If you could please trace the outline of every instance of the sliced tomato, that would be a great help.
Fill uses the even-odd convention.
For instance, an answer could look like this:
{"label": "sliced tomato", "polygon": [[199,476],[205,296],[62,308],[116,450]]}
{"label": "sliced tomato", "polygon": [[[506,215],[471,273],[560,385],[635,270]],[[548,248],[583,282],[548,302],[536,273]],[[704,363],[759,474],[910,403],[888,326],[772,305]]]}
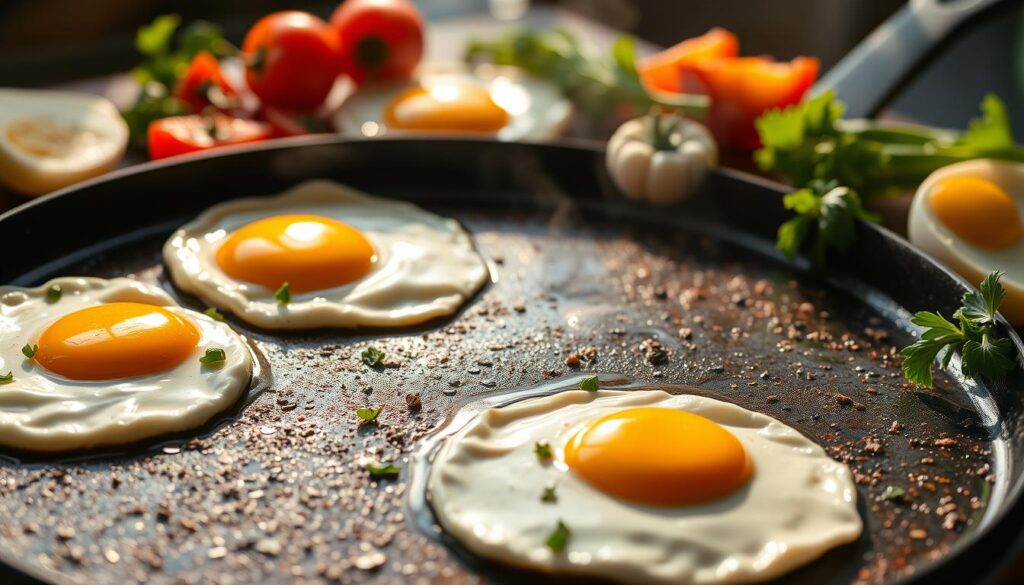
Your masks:
{"label": "sliced tomato", "polygon": [[650,89],[678,93],[703,93],[697,88],[691,87],[684,77],[683,65],[692,65],[708,59],[732,58],[738,56],[739,44],[737,37],[728,30],[716,27],[701,36],[687,39],[661,52],[638,60],[637,69],[643,83]]}
{"label": "sliced tomato", "polygon": [[[191,61],[185,74],[178,81],[174,88],[173,96],[189,104],[191,112],[198,113],[211,106],[226,110],[230,104],[222,103],[238,95],[236,90],[227,80],[223,74],[218,61],[212,54],[206,51],[199,51]],[[220,91],[220,96],[213,97],[215,89]],[[227,98],[220,103],[213,103],[220,98]]]}
{"label": "sliced tomato", "polygon": [[242,119],[218,113],[207,116],[193,115],[164,118],[151,122],[147,132],[150,159],[154,160],[227,146],[261,141],[272,137],[272,128],[266,123]]}
{"label": "sliced tomato", "polygon": [[682,67],[684,75],[693,75],[701,80],[712,102],[706,122],[718,141],[724,145],[747,150],[758,148],[760,143],[754,124],[755,120],[768,110],[785,107],[800,102],[815,80],[819,69],[819,62],[816,58],[800,57],[788,62],[777,62],[767,57],[745,57],[729,59],[711,59]]}
{"label": "sliced tomato", "polygon": [[260,111],[260,117],[272,127],[273,137],[287,137],[330,132],[330,126],[327,120],[312,113],[301,111],[293,111],[265,106]]}

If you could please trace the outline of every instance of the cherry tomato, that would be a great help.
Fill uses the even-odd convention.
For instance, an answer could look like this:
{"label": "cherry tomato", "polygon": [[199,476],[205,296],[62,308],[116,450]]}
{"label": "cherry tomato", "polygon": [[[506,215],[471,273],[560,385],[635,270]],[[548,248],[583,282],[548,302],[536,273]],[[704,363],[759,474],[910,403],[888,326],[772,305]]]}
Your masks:
{"label": "cherry tomato", "polygon": [[268,123],[272,128],[274,137],[286,137],[329,132],[330,128],[328,121],[321,117],[308,112],[294,111],[271,107],[263,107],[260,111],[260,118]]}
{"label": "cherry tomato", "polygon": [[249,86],[264,104],[278,107],[311,110],[320,105],[330,92],[339,73],[340,57],[340,45],[337,35],[322,19],[307,13],[296,11],[284,11],[268,15],[259,20],[247,33],[243,45],[246,62],[246,78]]}
{"label": "cherry tomato", "polygon": [[342,48],[342,71],[359,84],[370,79],[379,80],[409,77],[416,68],[422,57],[424,44],[423,18],[410,0],[346,0],[334,12],[330,21],[331,26],[340,36]]}
{"label": "cherry tomato", "polygon": [[154,160],[226,146],[262,141],[271,137],[272,129],[268,124],[233,117],[218,113],[210,116],[193,115],[164,118],[150,123],[147,133],[150,159]]}
{"label": "cherry tomato", "polygon": [[703,61],[691,66],[683,66],[684,74],[694,74],[704,83],[711,101],[707,124],[719,142],[725,145],[747,150],[758,149],[760,142],[755,126],[755,120],[770,109],[781,108],[800,102],[813,83],[818,73],[819,63],[817,59],[808,57],[799,57],[789,62],[776,62],[766,57],[743,57],[732,59],[712,59]]}
{"label": "cherry tomato", "polygon": [[[221,109],[229,109],[232,98],[237,97],[237,92],[224,76],[217,60],[212,54],[206,51],[198,52],[190,63],[184,75],[176,84],[173,91],[173,96],[187,103],[193,113],[199,113],[211,106]],[[219,90],[219,95],[215,94],[214,90]]]}
{"label": "cherry tomato", "polygon": [[700,89],[693,86],[692,80],[684,79],[683,66],[693,65],[703,60],[717,58],[733,58],[738,55],[739,45],[737,37],[733,33],[721,28],[713,28],[701,36],[687,39],[663,51],[637,61],[638,74],[647,87],[656,90],[678,93],[697,93]]}

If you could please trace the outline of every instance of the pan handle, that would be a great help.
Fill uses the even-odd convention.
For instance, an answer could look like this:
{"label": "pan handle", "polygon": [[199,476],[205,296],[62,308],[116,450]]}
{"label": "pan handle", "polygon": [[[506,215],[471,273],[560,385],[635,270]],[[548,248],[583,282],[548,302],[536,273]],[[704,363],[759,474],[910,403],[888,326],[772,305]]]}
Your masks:
{"label": "pan handle", "polygon": [[812,96],[831,89],[847,104],[846,116],[857,118],[873,116],[889,96],[927,54],[934,47],[956,28],[977,13],[999,2],[1001,0],[910,0],[822,77],[812,89]]}

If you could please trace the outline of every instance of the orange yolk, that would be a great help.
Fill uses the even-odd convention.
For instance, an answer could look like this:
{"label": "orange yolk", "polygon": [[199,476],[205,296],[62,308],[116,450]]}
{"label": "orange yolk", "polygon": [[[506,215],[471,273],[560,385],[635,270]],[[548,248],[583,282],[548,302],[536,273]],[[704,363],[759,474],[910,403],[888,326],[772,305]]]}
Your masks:
{"label": "orange yolk", "polygon": [[139,303],[119,302],[90,307],[63,316],[45,329],[37,341],[38,349],[34,357],[37,363],[48,370],[73,380],[108,380],[153,374],[165,371],[182,362],[193,352],[200,340],[200,335],[195,325],[185,318],[161,307]]}
{"label": "orange yolk", "polygon": [[363,234],[351,226],[329,218],[312,215],[284,215],[266,218],[246,225],[231,234],[217,250],[216,261],[226,274],[236,279],[261,285],[274,291],[286,282],[292,292],[307,292],[337,287],[358,280],[369,272],[375,260],[375,250]]}
{"label": "orange yolk", "polygon": [[743,446],[736,437],[721,426],[702,416],[671,409],[652,407],[640,407],[617,412],[589,422],[571,438],[565,448],[565,462],[571,470],[602,491],[612,496],[640,504],[659,506],[680,506],[697,504],[717,499],[730,494],[748,481],[753,471],[753,466]]}
{"label": "orange yolk", "polygon": [[388,127],[405,130],[440,131],[495,132],[508,124],[510,118],[508,112],[496,103],[487,89],[473,84],[439,84],[429,88],[412,88],[396,96],[387,106],[384,115],[384,122]]}
{"label": "orange yolk", "polygon": [[1022,234],[1022,225],[1019,211],[1012,198],[997,184],[981,178],[970,176],[956,176],[941,180],[933,187],[930,198],[931,207],[940,221],[957,236],[972,245],[991,250],[997,250],[1009,247],[1018,241]]}

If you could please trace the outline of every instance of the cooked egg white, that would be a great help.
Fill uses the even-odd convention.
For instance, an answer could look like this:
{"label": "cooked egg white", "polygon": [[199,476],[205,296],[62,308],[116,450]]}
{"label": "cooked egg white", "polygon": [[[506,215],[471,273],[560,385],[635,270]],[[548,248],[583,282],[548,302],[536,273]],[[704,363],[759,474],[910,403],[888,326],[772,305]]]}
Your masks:
{"label": "cooked egg white", "polygon": [[973,160],[944,167],[931,174],[920,186],[912,203],[908,223],[908,236],[912,243],[965,278],[975,287],[993,270],[1005,271],[1005,275],[1001,281],[1008,294],[999,311],[1016,326],[1024,325],[1024,242],[1022,236],[1022,211],[1024,207],[1024,164],[989,160]]}
{"label": "cooked egg white", "polygon": [[[427,483],[428,496],[442,528],[472,552],[497,561],[548,572],[597,576],[622,582],[695,583],[735,583],[773,579],[822,555],[828,549],[857,539],[863,528],[850,471],[801,434],[771,417],[710,398],[653,391],[603,391],[566,391],[483,411],[444,441],[432,462]],[[545,542],[560,520],[570,529],[565,550],[553,551]],[[537,443],[550,445],[552,456],[549,461],[537,456]],[[541,498],[546,487],[554,487],[555,500]]]}
{"label": "cooked egg white", "polygon": [[[410,203],[374,197],[328,181],[308,181],[277,197],[240,199],[214,206],[177,231],[164,246],[164,261],[175,284],[221,310],[230,311],[247,322],[266,329],[375,326],[382,327],[407,326],[455,313],[490,277],[486,263],[476,251],[467,232],[456,221],[432,214]],[[288,302],[282,302],[280,293],[287,282]]]}
{"label": "cooked egg white", "polygon": [[359,89],[346,100],[335,116],[335,127],[347,134],[366,136],[414,132],[493,135],[500,140],[543,140],[557,137],[565,131],[572,114],[572,106],[551,84],[530,76],[515,68],[482,66],[469,71],[462,66],[435,66],[423,70],[416,82],[393,82],[367,85]]}
{"label": "cooked egg white", "polygon": [[[36,288],[0,287],[0,375],[10,373],[14,380],[0,386],[0,445],[21,450],[51,452],[120,445],[198,427],[236,403],[251,381],[253,363],[247,344],[225,324],[180,307],[161,289],[128,279],[58,278]],[[225,361],[207,366],[199,361],[211,347],[224,350]],[[22,353],[26,347],[35,349],[31,358]],[[50,291],[52,286],[61,289],[59,299]]]}
{"label": "cooked egg white", "polygon": [[41,195],[111,170],[123,157],[128,141],[128,128],[114,105],[103,97],[63,91],[11,89],[0,89],[0,182],[17,192],[32,196]]}

